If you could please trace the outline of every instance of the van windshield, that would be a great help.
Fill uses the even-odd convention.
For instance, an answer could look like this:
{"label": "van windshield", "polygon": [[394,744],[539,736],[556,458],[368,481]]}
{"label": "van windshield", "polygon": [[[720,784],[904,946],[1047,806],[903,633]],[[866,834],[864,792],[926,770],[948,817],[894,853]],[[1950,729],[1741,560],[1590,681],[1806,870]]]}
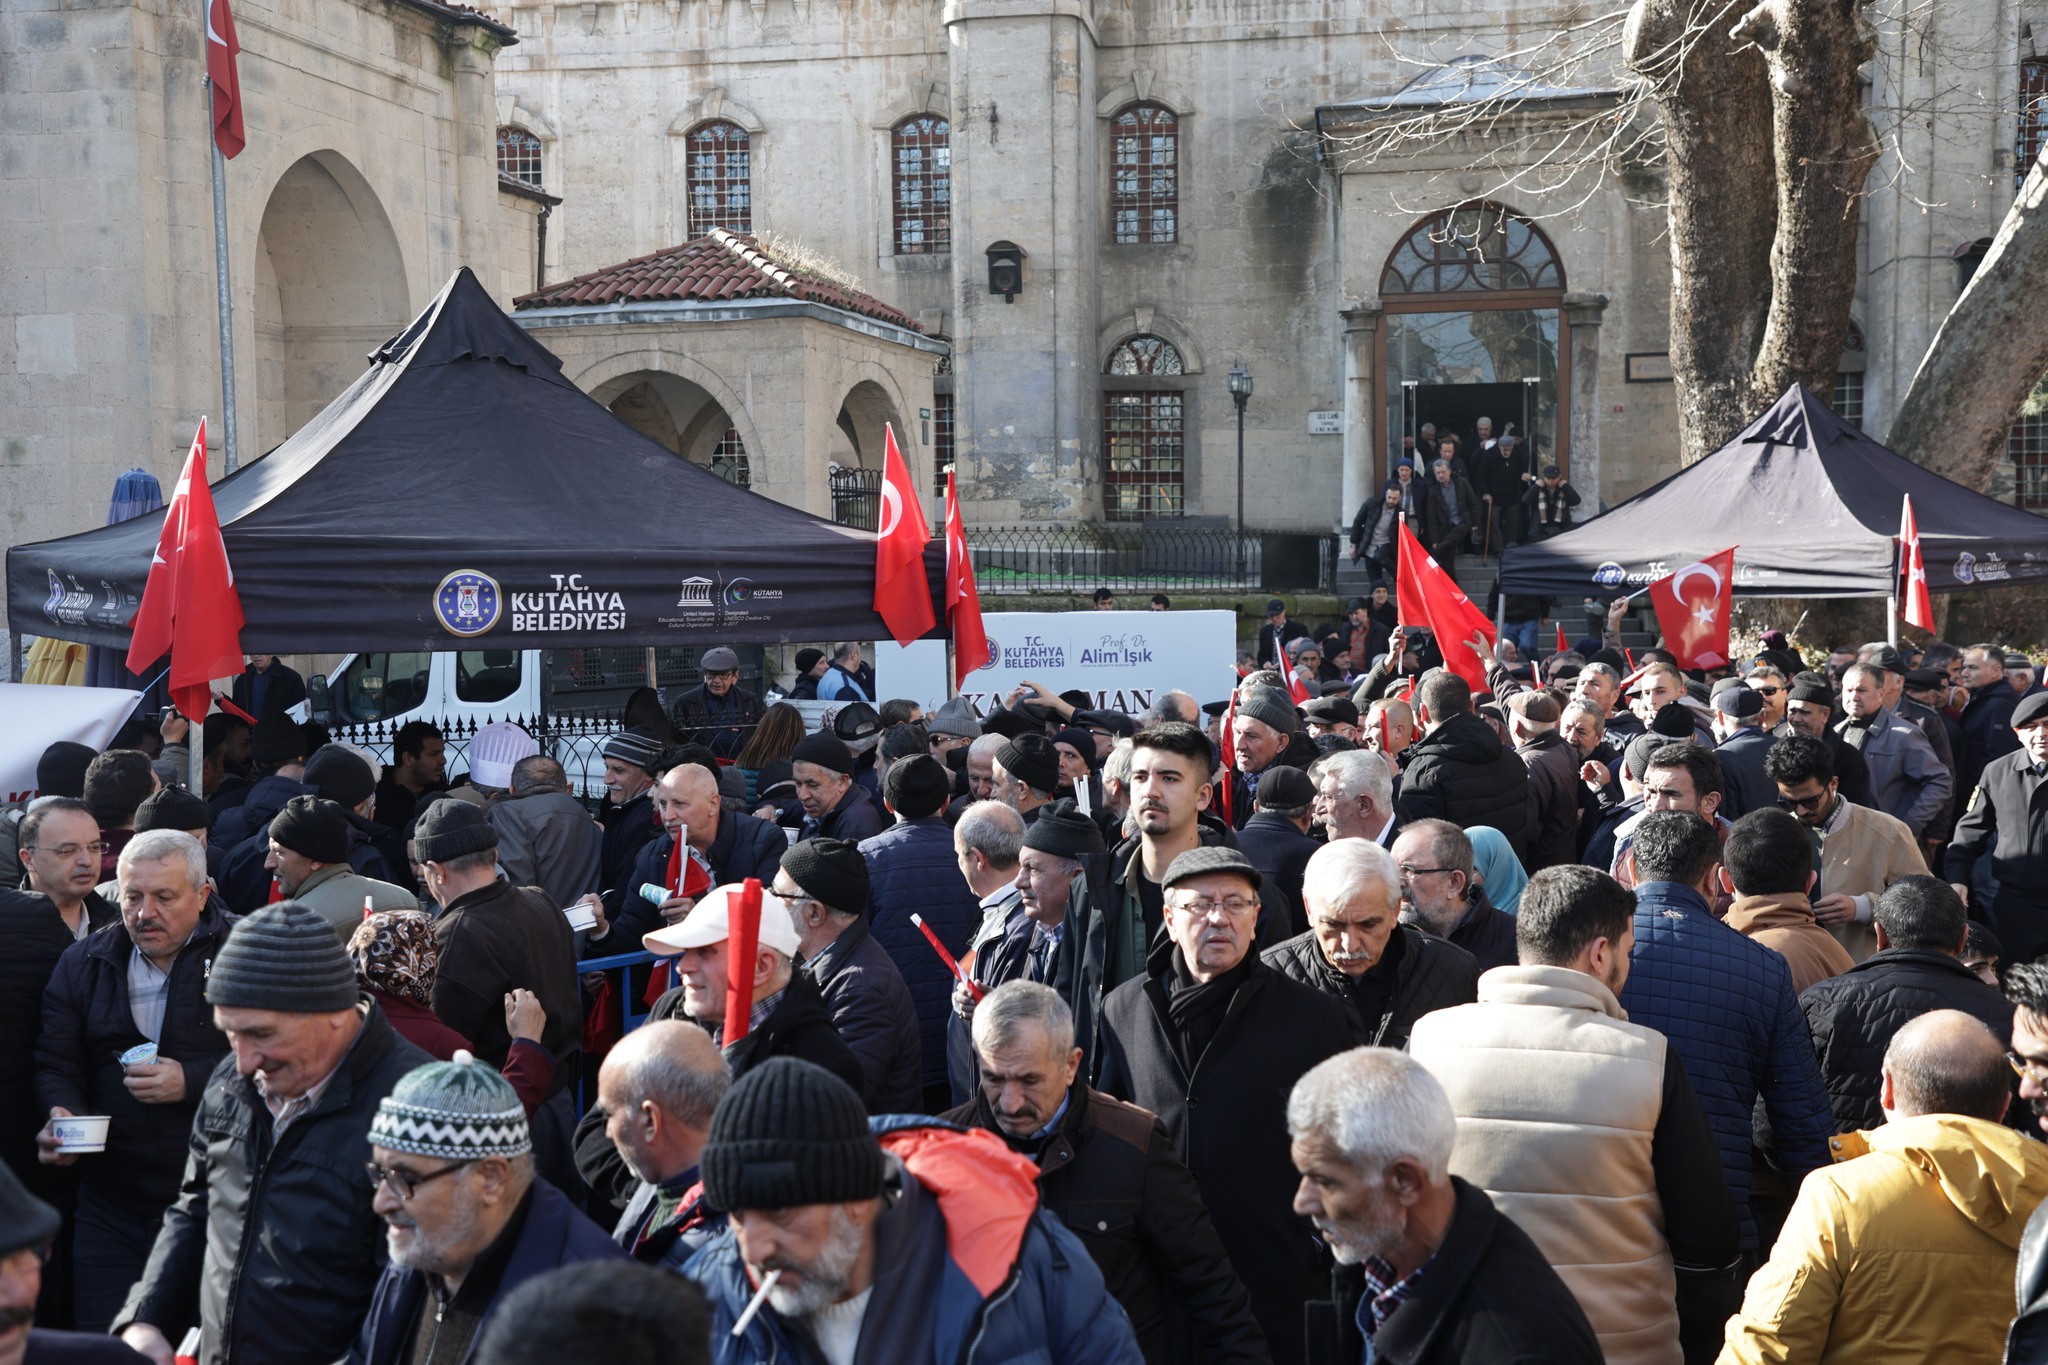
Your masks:
{"label": "van windshield", "polygon": [[381,721],[419,708],[427,699],[431,656],[428,652],[379,652],[359,655],[344,671],[332,693],[336,700],[336,720],[343,724],[360,724]]}

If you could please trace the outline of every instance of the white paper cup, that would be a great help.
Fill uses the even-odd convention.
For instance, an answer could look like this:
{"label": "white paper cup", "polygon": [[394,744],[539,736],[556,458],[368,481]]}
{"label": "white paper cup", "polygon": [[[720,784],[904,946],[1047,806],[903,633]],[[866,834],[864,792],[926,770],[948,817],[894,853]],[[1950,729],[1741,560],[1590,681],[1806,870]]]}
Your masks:
{"label": "white paper cup", "polygon": [[597,913],[594,907],[582,903],[578,903],[564,908],[563,912],[572,930],[581,931],[595,928],[597,923]]}
{"label": "white paper cup", "polygon": [[146,1041],[120,1054],[118,1061],[125,1067],[152,1065],[157,1062],[159,1055],[158,1044]]}
{"label": "white paper cup", "polygon": [[109,1116],[74,1116],[51,1119],[52,1130],[59,1140],[58,1153],[63,1154],[83,1154],[104,1152],[110,1121]]}

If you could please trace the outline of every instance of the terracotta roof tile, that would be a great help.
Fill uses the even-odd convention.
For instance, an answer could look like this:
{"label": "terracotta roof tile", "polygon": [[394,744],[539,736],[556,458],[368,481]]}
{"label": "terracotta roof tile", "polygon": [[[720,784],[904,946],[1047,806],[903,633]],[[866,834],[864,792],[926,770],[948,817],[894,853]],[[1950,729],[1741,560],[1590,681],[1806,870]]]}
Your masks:
{"label": "terracotta roof tile", "polygon": [[591,272],[514,299],[515,310],[555,307],[590,306],[641,301],[719,301],[742,298],[785,298],[820,304],[881,320],[916,332],[922,329],[906,314],[868,294],[793,270],[754,237],[717,230],[681,245]]}

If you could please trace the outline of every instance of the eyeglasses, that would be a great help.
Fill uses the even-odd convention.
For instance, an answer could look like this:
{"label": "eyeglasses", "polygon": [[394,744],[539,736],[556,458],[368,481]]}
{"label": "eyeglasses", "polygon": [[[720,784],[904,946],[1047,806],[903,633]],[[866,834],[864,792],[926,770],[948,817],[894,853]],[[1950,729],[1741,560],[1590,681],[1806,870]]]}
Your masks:
{"label": "eyeglasses", "polygon": [[1175,909],[1191,918],[1205,918],[1213,915],[1220,910],[1229,918],[1236,919],[1255,913],[1261,904],[1256,898],[1234,896],[1222,899],[1199,897],[1182,900],[1175,904]]}
{"label": "eyeglasses", "polygon": [[423,1175],[397,1168],[384,1168],[374,1161],[366,1162],[365,1168],[374,1190],[388,1184],[403,1202],[410,1203],[420,1187],[474,1164],[471,1160],[463,1160],[442,1169]]}
{"label": "eyeglasses", "polygon": [[27,851],[49,851],[61,860],[75,857],[82,852],[86,852],[95,857],[102,856],[109,845],[104,842],[94,842],[85,844],[72,843],[55,846],[27,846]]}
{"label": "eyeglasses", "polygon": [[1398,866],[1397,870],[1401,880],[1411,880],[1420,876],[1452,872],[1460,870],[1448,867],[1417,867],[1404,864]]}
{"label": "eyeglasses", "polygon": [[2008,1050],[2005,1054],[2006,1059],[2016,1074],[2044,1089],[2048,1089],[2048,1067],[2030,1061],[2013,1050]]}

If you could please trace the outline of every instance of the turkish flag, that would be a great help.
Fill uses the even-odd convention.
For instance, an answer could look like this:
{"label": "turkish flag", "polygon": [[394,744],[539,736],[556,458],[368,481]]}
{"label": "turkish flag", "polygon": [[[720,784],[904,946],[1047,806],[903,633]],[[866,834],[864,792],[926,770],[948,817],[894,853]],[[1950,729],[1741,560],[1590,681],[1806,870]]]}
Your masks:
{"label": "turkish flag", "polygon": [[1677,668],[1690,670],[1721,667],[1727,663],[1732,612],[1733,556],[1737,547],[1732,546],[1718,554],[1686,565],[1650,586],[1649,592],[1666,648],[1674,655]]}
{"label": "turkish flag", "polygon": [[885,468],[881,490],[874,605],[897,642],[904,646],[932,631],[935,621],[922,555],[929,536],[917,492],[890,425],[885,425]]}
{"label": "turkish flag", "polygon": [[955,689],[962,684],[967,675],[991,661],[992,654],[986,634],[955,484],[955,475],[950,469],[946,476],[947,617],[954,644]]}
{"label": "turkish flag", "polygon": [[207,0],[206,19],[206,58],[208,79],[211,87],[214,139],[224,157],[231,159],[244,149],[246,143],[237,60],[240,49],[229,6],[229,0]]}
{"label": "turkish flag", "polygon": [[1223,817],[1226,823],[1235,827],[1234,813],[1235,757],[1234,722],[1236,712],[1237,694],[1233,687],[1222,720],[1219,748],[1221,774],[1218,791]]}
{"label": "turkish flag", "polygon": [[179,711],[195,724],[202,724],[212,699],[210,681],[239,674],[245,664],[238,633],[245,623],[207,480],[205,422],[202,418],[185,466],[167,510],[140,604],[131,623],[131,646],[126,659],[128,671],[139,674],[170,654],[169,691]]}
{"label": "turkish flag", "polygon": [[1901,528],[1899,536],[1901,587],[1899,595],[1901,614],[1906,623],[1924,630],[1933,631],[1934,627],[1924,556],[1910,498],[1908,494],[1904,500]]}
{"label": "turkish flag", "polygon": [[727,943],[727,976],[724,1025],[720,1041],[722,1047],[729,1047],[744,1038],[750,1030],[750,1019],[753,1003],[753,982],[759,943],[759,932],[763,906],[762,887],[759,878],[747,878],[739,890],[726,889],[729,932]]}
{"label": "turkish flag", "polygon": [[1297,671],[1290,669],[1286,676],[1287,689],[1292,700],[1298,705],[1303,705],[1317,698],[1320,692],[1311,690],[1307,683],[1300,678]]}
{"label": "turkish flag", "polygon": [[1434,634],[1447,667],[1464,679],[1476,694],[1492,695],[1486,679],[1486,664],[1468,645],[1474,633],[1482,635],[1490,648],[1496,635],[1493,622],[1475,605],[1424,548],[1404,521],[1399,527],[1397,587],[1400,621],[1405,625],[1424,625]]}
{"label": "turkish flag", "polygon": [[1555,623],[1556,635],[1556,652],[1560,654],[1567,652],[1569,648],[1561,621]]}

